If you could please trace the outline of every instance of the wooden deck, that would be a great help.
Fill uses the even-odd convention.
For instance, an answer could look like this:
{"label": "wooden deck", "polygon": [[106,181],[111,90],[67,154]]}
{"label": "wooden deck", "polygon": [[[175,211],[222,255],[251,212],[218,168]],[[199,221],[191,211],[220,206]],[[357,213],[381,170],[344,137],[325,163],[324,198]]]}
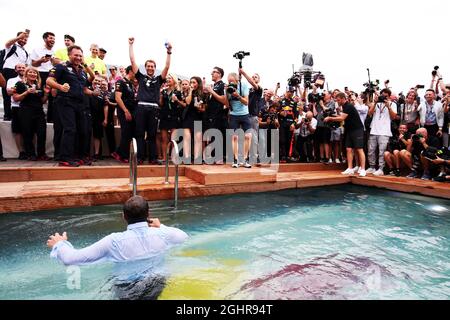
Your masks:
{"label": "wooden deck", "polygon": [[[283,165],[261,167],[249,169],[242,168],[234,169],[228,165],[216,166],[180,166],[180,175],[179,194],[180,198],[252,192],[263,192],[290,189],[346,184],[350,183],[360,185],[450,199],[450,184],[386,176],[382,177],[369,176],[365,178],[342,176],[344,165],[306,164],[281,164]],[[127,165],[111,166],[98,165],[91,167],[69,168],[61,168],[50,165],[43,167],[9,167],[4,165],[0,166],[0,213],[23,212],[61,208],[122,203],[130,197],[131,193],[128,178],[129,170]],[[173,179],[174,167],[170,171],[172,185],[164,185],[164,166],[138,166],[138,193],[149,200],[173,199],[174,193]]]}

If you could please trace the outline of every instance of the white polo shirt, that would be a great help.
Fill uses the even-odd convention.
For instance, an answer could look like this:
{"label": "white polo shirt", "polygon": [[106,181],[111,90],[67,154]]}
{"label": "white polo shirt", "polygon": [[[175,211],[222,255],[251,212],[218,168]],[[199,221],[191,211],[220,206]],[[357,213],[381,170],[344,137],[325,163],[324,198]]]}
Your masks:
{"label": "white polo shirt", "polygon": [[[7,87],[5,88],[10,88],[15,87],[16,83],[22,80],[18,75],[17,77],[9,79],[7,83]],[[11,107],[20,107],[20,102],[16,102],[13,98],[12,96],[11,99]]]}
{"label": "white polo shirt", "polygon": [[[21,63],[29,65],[31,61],[30,57],[28,56],[27,55],[27,51],[22,47],[18,44],[16,42],[15,46],[17,47],[15,53],[13,54],[5,61],[4,66],[5,69],[14,69],[17,64]],[[10,49],[6,48],[5,58],[7,56],[10,51],[14,46],[14,45],[9,48]]]}
{"label": "white polo shirt", "polygon": [[[43,47],[44,48],[34,49],[30,56],[31,60],[38,60],[44,56],[48,54],[49,55],[54,56],[54,50]],[[36,69],[40,72],[49,72],[53,67],[51,61],[47,61],[49,62],[43,63]]]}
{"label": "white polo shirt", "polygon": [[[371,124],[371,128],[370,135],[385,136],[392,137],[391,124],[391,119],[389,114],[389,110],[384,103],[377,103],[376,105]],[[391,108],[395,114],[396,112],[396,107],[394,103],[392,103]]]}

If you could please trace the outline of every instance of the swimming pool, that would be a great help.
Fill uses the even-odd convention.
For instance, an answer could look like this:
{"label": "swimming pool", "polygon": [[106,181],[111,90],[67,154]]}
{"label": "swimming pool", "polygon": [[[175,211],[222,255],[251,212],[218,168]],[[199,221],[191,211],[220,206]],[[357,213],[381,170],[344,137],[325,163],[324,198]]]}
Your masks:
{"label": "swimming pool", "polygon": [[[167,255],[164,264],[168,277],[159,299],[450,299],[450,201],[348,185],[350,186],[326,187],[259,194],[246,194],[182,200],[178,212],[173,213],[167,208],[169,201],[151,202],[152,211],[163,223],[181,228],[190,235],[190,240]],[[49,258],[49,251],[45,245],[48,235],[55,232],[67,231],[71,242],[76,247],[86,246],[112,232],[122,231],[126,227],[121,218],[121,205],[5,215],[0,216],[0,299],[112,299],[111,274],[114,266],[110,263],[82,267],[78,270],[64,267]],[[79,272],[79,286],[70,286],[70,278]]]}

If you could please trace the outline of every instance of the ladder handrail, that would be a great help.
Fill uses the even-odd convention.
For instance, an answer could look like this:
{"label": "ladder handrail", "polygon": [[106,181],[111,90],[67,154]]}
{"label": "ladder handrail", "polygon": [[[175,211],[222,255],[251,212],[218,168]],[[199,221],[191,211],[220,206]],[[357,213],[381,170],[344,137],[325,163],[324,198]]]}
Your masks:
{"label": "ladder handrail", "polygon": [[133,138],[130,143],[130,148],[129,161],[130,165],[129,176],[129,184],[132,188],[132,195],[136,197],[137,191],[137,143],[135,138]]}
{"label": "ladder handrail", "polygon": [[[168,144],[166,149],[166,153],[165,174],[165,184],[169,184],[169,158],[170,150],[171,146],[173,146],[175,154],[179,156],[179,152],[178,145],[175,140],[171,140]],[[174,163],[175,167],[175,178],[174,185],[175,183],[174,190],[174,208],[177,209],[178,199],[178,190],[179,174],[178,165],[175,161]]]}

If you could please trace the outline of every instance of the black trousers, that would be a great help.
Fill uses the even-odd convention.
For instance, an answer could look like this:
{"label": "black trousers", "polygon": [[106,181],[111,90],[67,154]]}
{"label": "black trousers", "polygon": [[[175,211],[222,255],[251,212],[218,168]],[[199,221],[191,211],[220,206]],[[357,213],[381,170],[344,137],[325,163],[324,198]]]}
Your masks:
{"label": "black trousers", "polygon": [[76,148],[78,157],[82,159],[90,157],[91,146],[92,128],[92,122],[91,111],[88,105],[84,104],[84,109],[77,128],[78,134],[78,143]]}
{"label": "black trousers", "polygon": [[[2,89],[2,93],[4,109],[4,118],[9,119],[11,119],[12,115],[11,114],[11,98],[7,93],[7,88],[5,87],[3,88]],[[4,68],[6,69],[3,69],[2,73],[6,81],[6,83],[9,79],[14,78],[18,75],[14,69]]]}
{"label": "black trousers", "polygon": [[3,158],[3,150],[2,146],[1,137],[0,138],[0,158]]}
{"label": "black trousers", "polygon": [[35,148],[33,142],[34,134],[37,138],[37,156],[42,156],[45,154],[46,134],[46,126],[45,115],[44,111],[42,107],[38,108],[37,107],[21,106],[19,110],[20,121],[22,128],[25,152],[27,157],[36,156]]}
{"label": "black trousers", "polygon": [[135,135],[135,112],[131,112],[133,118],[132,121],[126,121],[125,114],[121,108],[117,108],[117,114],[120,124],[121,130],[121,134],[120,143],[116,151],[122,159],[128,159],[129,157],[130,144],[131,140]]}
{"label": "black trousers", "polygon": [[105,132],[107,140],[109,152],[109,154],[113,153],[116,149],[116,144],[114,128],[114,115],[115,107],[113,106],[108,106],[107,124],[105,128]]}
{"label": "black trousers", "polygon": [[62,134],[60,146],[60,150],[59,157],[61,161],[75,161],[75,145],[77,142],[77,127],[80,128],[83,121],[83,114],[85,107],[83,102],[84,101],[66,97],[59,97],[58,100],[58,112],[59,118],[61,122],[62,128]]}
{"label": "black trousers", "polygon": [[157,160],[156,139],[159,115],[159,108],[146,106],[138,105],[136,109],[136,136],[138,152],[137,156],[139,160],[145,160],[146,156],[146,147],[145,134],[147,134],[147,141],[149,145],[149,161]]}
{"label": "black trousers", "polygon": [[60,158],[60,148],[63,130],[59,114],[59,109],[58,105],[65,102],[64,98],[60,97],[56,97],[54,100],[53,109],[53,117],[52,115],[53,120],[54,138],[53,136],[54,154],[54,159],[57,160]]}

